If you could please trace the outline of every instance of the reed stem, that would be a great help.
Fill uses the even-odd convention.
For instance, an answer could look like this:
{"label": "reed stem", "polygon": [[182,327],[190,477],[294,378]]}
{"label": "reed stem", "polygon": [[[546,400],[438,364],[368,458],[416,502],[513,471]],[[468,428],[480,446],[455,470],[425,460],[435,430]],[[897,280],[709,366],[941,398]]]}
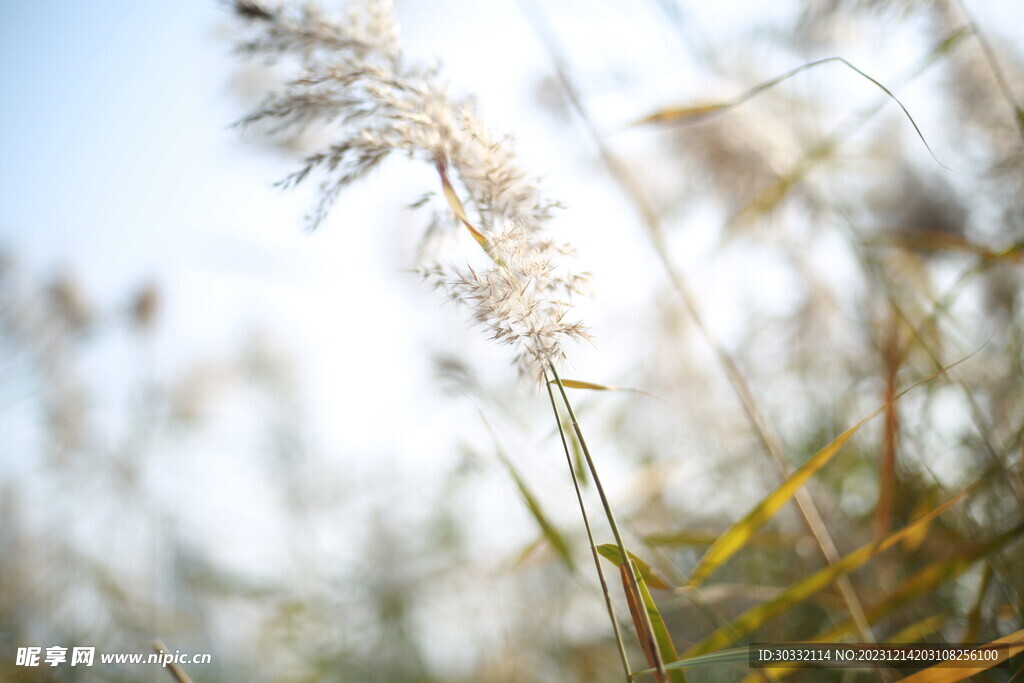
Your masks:
{"label": "reed stem", "polygon": [[[640,595],[638,577],[624,545],[619,528],[577,418],[566,393],[565,388],[553,363],[549,361],[548,366],[559,388],[563,402],[568,412],[574,432],[578,440],[597,490],[617,546],[624,563],[631,587],[636,595]],[[656,638],[650,637],[650,644],[655,667],[662,681],[666,675],[663,659]],[[653,635],[653,628],[648,613],[641,602],[638,609],[647,633]],[[637,634],[642,638],[644,634]]]}
{"label": "reed stem", "polygon": [[544,374],[545,384],[563,447],[586,531],[587,536],[611,623],[620,657],[626,676],[627,683],[632,679],[632,673],[625,650],[625,646],[611,600],[610,594],[602,568],[580,487],[554,397],[547,374]]}

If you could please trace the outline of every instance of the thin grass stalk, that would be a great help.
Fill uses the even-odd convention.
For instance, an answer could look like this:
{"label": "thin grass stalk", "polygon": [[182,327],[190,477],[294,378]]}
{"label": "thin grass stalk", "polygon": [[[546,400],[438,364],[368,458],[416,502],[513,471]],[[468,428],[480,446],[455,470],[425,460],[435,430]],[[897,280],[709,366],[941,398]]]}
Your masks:
{"label": "thin grass stalk", "polygon": [[632,679],[632,672],[625,649],[624,643],[612,603],[610,593],[603,571],[593,535],[578,479],[568,445],[548,376],[545,371],[544,381],[565,454],[587,536],[611,623],[620,657],[626,676],[627,683]]}
{"label": "thin grass stalk", "polygon": [[[625,575],[629,577],[630,589],[639,596],[639,583],[633,563],[628,560],[629,556],[626,550],[614,515],[581,428],[556,368],[552,362],[548,360],[548,366],[558,386],[564,404],[568,412],[573,429],[582,450],[599,496],[621,557],[625,558]],[[655,666],[659,676],[659,680],[664,680],[667,675],[664,667],[664,663],[657,641],[652,639],[650,644]],[[653,626],[645,609],[640,609],[640,614],[647,634],[653,634]],[[643,633],[637,636],[643,638]]]}
{"label": "thin grass stalk", "polygon": [[901,355],[899,351],[899,320],[897,311],[891,308],[890,312],[886,344],[883,354],[883,364],[885,371],[885,387],[884,398],[886,405],[882,458],[879,464],[879,496],[875,514],[875,539],[880,540],[891,531],[894,500],[896,493],[896,454],[899,425],[899,417],[894,399],[897,392],[897,377],[901,363]]}

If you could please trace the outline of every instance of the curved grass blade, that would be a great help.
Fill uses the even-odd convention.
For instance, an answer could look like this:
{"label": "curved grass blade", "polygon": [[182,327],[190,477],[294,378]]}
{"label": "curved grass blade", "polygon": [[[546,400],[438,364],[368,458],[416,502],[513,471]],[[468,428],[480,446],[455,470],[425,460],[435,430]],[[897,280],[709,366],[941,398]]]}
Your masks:
{"label": "curved grass blade", "polygon": [[547,540],[546,536],[542,533],[541,535],[530,542],[518,553],[516,557],[511,563],[510,568],[516,569],[524,565],[537,551]]}
{"label": "curved grass blade", "polygon": [[486,250],[488,249],[488,241],[485,236],[476,229],[471,223],[463,205],[457,194],[452,186],[448,176],[446,164],[438,160],[436,167],[441,180],[444,195],[450,207],[456,216],[463,224],[480,246]]}
{"label": "curved grass blade", "polygon": [[528,509],[540,528],[545,538],[553,548],[566,566],[571,571],[575,571],[575,566],[568,543],[563,535],[549,520],[540,505],[537,499],[506,455],[499,449],[500,456],[508,471],[515,482]]}
{"label": "curved grass blade", "polygon": [[853,571],[926,526],[933,520],[968,495],[977,484],[878,542],[874,542],[859,548],[837,562],[796,583],[775,597],[761,603],[741,615],[728,625],[714,632],[687,651],[687,655],[698,655],[719,649],[755,631],[770,620],[788,611],[803,602],[841,577]]}
{"label": "curved grass blade", "polygon": [[[667,581],[655,572],[648,563],[638,557],[630,551],[626,551],[639,572],[640,577],[645,581],[647,585],[664,590],[670,590],[671,588]],[[597,547],[597,551],[604,557],[617,566],[622,565],[624,561],[617,545],[613,544],[603,544]]]}
{"label": "curved grass blade", "polygon": [[514,481],[529,511],[534,518],[544,536],[570,571],[575,571],[575,564],[573,560],[568,542],[558,529],[551,523],[542,508],[537,498],[532,492],[498,441],[497,436],[486,418],[481,411],[480,416],[492,436],[498,457]]}
{"label": "curved grass blade", "polygon": [[726,561],[747,544],[758,529],[774,516],[811,477],[834,457],[858,430],[903,396],[966,360],[969,356],[938,371],[905,389],[853,426],[849,428],[812,456],[742,519],[721,535],[704,555],[691,575],[689,586],[698,586]]}
{"label": "curved grass blade", "polygon": [[[804,71],[823,65],[836,62],[842,64],[870,82],[885,93],[888,97],[898,105],[913,127],[917,135],[933,159],[944,168],[948,168],[938,160],[911,114],[901,101],[883,84],[842,57],[835,56],[808,62],[767,81],[760,83],[733,100],[728,102],[704,104],[687,107],[676,107],[658,111],[638,121],[634,125],[654,123],[670,123],[693,122],[715,113],[722,112],[742,104],[759,94]],[[969,30],[965,27],[943,42],[938,49],[945,51],[957,39]]]}
{"label": "curved grass blade", "polygon": [[[729,226],[735,226],[748,219],[772,211],[789,193],[791,189],[803,181],[810,171],[821,162],[831,157],[833,153],[845,139],[884,107],[884,100],[866,110],[849,121],[841,125],[804,155],[793,168],[780,177],[750,202],[741,208],[729,222]],[[970,34],[969,27],[963,27],[951,33],[926,55],[922,61],[913,71],[912,75],[916,75],[932,64],[936,59],[947,52],[964,37]],[[950,170],[937,159],[915,124],[915,130],[933,158],[943,168]],[[906,114],[906,109],[900,104]]]}
{"label": "curved grass blade", "polygon": [[[999,657],[980,666],[971,668],[948,668],[942,663],[929,668],[902,679],[902,681],[912,683],[954,683],[976,675],[989,669],[1024,651],[1024,629],[1022,629],[989,643],[988,646],[1005,645],[1008,647],[999,650]],[[980,646],[976,649],[983,649],[987,646]]]}

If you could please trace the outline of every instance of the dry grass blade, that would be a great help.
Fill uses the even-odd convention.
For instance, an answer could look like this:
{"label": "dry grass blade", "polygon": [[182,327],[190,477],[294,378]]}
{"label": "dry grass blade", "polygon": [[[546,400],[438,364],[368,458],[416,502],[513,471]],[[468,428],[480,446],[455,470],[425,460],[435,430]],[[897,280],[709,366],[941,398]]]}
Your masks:
{"label": "dry grass blade", "polygon": [[[179,683],[192,683],[192,680],[180,665],[169,661],[166,667],[169,674]],[[153,646],[154,651],[164,657],[173,657],[167,646],[159,639],[154,641]]]}
{"label": "dry grass blade", "polygon": [[998,649],[999,655],[997,659],[986,662],[981,666],[970,668],[948,668],[946,664],[942,663],[902,679],[903,681],[913,683],[954,683],[981,673],[1004,662],[1008,659],[1024,651],[1024,630],[1020,630],[976,649],[983,650],[987,647],[996,646],[1006,646]]}
{"label": "dry grass blade", "polygon": [[722,648],[755,631],[770,620],[786,612],[834,582],[840,577],[857,569],[878,555],[892,548],[905,538],[919,530],[975,490],[977,485],[959,494],[905,527],[887,536],[884,540],[866,545],[849,554],[841,560],[800,581],[773,598],[765,601],[747,611],[727,626],[716,631],[687,651],[687,655],[695,656]]}
{"label": "dry grass blade", "polygon": [[632,569],[628,563],[624,562],[619,565],[620,573],[629,608],[643,651],[648,662],[653,668],[651,672],[659,683],[670,681],[674,683],[685,683],[685,677],[681,671],[668,672],[665,668],[665,664],[676,661],[678,656],[664,621],[645,584],[640,570],[634,563]]}
{"label": "dry grass blade", "polygon": [[486,250],[488,243],[486,237],[473,226],[469,220],[468,216],[462,203],[454,189],[449,179],[446,165],[440,161],[435,164],[441,180],[444,195],[449,205],[456,217],[460,220],[480,246]]}
{"label": "dry grass blade", "polygon": [[701,104],[684,107],[671,107],[659,110],[633,123],[632,125],[640,125],[660,123],[693,123],[710,115],[736,106],[737,102],[732,102],[724,102]]}
{"label": "dry grass blade", "polygon": [[774,516],[811,477],[834,457],[858,430],[903,396],[966,360],[970,356],[943,368],[894,396],[892,400],[881,406],[859,422],[845,431],[817,452],[795,471],[777,488],[767,496],[746,516],[721,535],[701,559],[691,576],[689,585],[698,586],[726,561],[746,545],[753,536],[754,532]]}
{"label": "dry grass blade", "polygon": [[655,667],[652,671],[658,683],[664,683],[666,675],[663,666],[657,666],[659,659],[655,657],[654,650],[655,645],[653,637],[641,615],[640,600],[636,586],[629,574],[626,562],[619,565],[620,576],[628,606],[642,650],[648,663]]}
{"label": "dry grass blade", "polygon": [[[643,605],[649,620],[665,666],[678,660],[678,655],[666,625],[642,576],[637,579]],[[682,671],[674,670],[668,670],[668,680],[674,683],[685,683],[685,676]]]}
{"label": "dry grass blade", "polygon": [[657,397],[650,392],[643,389],[628,387],[620,387],[570,379],[561,379],[563,386],[569,388],[598,391],[621,392],[632,392],[655,398]]}
{"label": "dry grass blade", "polygon": [[[654,571],[648,563],[638,557],[630,551],[626,551],[639,572],[639,576],[650,586],[663,590],[670,590],[671,587],[668,582]],[[624,561],[618,547],[613,544],[603,544],[597,547],[597,551],[608,560],[617,566],[622,565]]]}
{"label": "dry grass blade", "polygon": [[897,448],[900,420],[895,404],[891,401],[897,390],[897,379],[903,359],[900,349],[900,335],[899,316],[894,306],[889,318],[887,339],[882,355],[885,378],[885,399],[888,405],[885,411],[883,445],[878,474],[879,495],[875,511],[875,539],[880,540],[889,532],[891,528],[897,485]]}

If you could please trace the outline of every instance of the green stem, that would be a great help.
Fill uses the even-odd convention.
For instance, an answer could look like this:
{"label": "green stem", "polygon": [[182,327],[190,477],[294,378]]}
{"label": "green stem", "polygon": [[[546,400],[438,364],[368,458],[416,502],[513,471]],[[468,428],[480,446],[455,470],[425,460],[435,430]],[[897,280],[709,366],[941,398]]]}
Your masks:
{"label": "green stem", "polygon": [[610,594],[602,568],[579,483],[572,460],[567,442],[548,377],[544,374],[545,384],[567,461],[586,531],[587,536],[608,612],[612,625],[619,654],[626,676],[627,683],[632,679],[632,673],[625,650],[625,647],[611,600]]}
{"label": "green stem", "polygon": [[[638,577],[624,545],[619,529],[600,478],[580,426],[561,380],[553,363],[548,360],[548,365],[558,385],[562,399],[567,410],[574,430],[592,476],[621,557],[623,558],[632,587],[636,595],[640,595]],[[666,673],[660,649],[653,635],[653,628],[645,607],[641,601],[638,609],[644,622],[647,634],[652,634],[651,645],[657,671],[662,676],[661,680],[665,679]]]}

